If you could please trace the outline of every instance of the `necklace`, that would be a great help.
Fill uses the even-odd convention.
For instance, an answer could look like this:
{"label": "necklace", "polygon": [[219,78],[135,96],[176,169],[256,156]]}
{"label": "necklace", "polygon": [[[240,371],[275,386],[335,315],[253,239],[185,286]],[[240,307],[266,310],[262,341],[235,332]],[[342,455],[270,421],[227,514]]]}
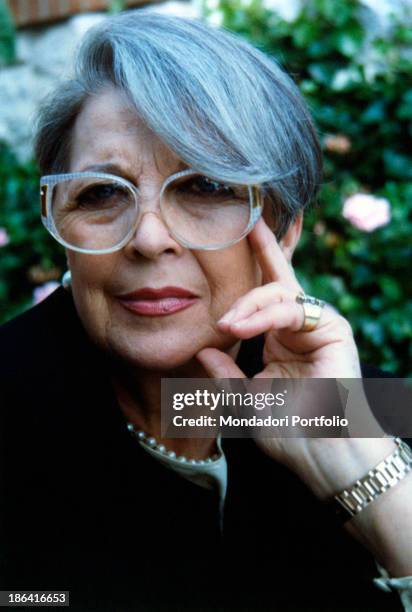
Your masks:
{"label": "necklace", "polygon": [[136,429],[133,423],[127,422],[127,428],[128,430],[134,438],[138,440],[138,442],[147,447],[152,451],[179,463],[181,464],[198,465],[204,465],[212,463],[221,458],[221,454],[216,453],[205,459],[189,459],[182,455],[178,455],[173,451],[166,449],[165,445],[159,444],[155,437],[148,435],[145,431]]}

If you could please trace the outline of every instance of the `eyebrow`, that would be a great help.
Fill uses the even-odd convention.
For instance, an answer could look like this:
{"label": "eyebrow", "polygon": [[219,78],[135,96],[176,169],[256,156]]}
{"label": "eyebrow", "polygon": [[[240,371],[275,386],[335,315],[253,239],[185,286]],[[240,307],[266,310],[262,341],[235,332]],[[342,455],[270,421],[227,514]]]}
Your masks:
{"label": "eyebrow", "polygon": [[[126,170],[117,164],[109,162],[105,163],[97,164],[90,165],[82,169],[81,172],[99,172],[108,173],[124,177],[131,181],[129,169]],[[185,162],[179,159],[175,172],[186,169],[191,167]]]}
{"label": "eyebrow", "polygon": [[122,174],[122,168],[116,164],[110,163],[103,163],[101,164],[96,164],[90,165],[82,169],[81,172],[105,172],[115,174]]}

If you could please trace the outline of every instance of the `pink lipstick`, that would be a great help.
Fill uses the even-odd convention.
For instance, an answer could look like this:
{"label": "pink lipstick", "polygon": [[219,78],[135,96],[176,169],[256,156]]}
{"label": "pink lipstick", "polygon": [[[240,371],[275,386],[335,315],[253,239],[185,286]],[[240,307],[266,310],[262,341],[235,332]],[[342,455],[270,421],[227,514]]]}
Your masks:
{"label": "pink lipstick", "polygon": [[136,314],[147,316],[165,316],[185,309],[194,304],[197,298],[193,293],[178,287],[168,286],[157,289],[149,288],[143,288],[130,293],[118,296],[119,302],[128,310]]}

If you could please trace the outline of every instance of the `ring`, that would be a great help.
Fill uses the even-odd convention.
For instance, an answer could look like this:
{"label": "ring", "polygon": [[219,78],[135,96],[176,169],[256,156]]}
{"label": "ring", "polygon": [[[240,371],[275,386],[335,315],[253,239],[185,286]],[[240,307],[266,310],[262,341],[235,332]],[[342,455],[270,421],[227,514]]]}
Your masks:
{"label": "ring", "polygon": [[325,306],[325,302],[312,296],[308,296],[302,290],[296,297],[296,302],[302,305],[304,312],[304,320],[302,326],[299,331],[303,331],[307,332],[312,331],[316,328],[321,316],[323,307]]}

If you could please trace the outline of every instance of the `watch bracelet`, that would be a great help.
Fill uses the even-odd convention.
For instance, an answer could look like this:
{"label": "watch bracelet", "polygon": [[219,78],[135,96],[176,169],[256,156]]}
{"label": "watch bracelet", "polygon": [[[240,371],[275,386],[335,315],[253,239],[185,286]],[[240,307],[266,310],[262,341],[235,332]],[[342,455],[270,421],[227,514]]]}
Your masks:
{"label": "watch bracelet", "polygon": [[353,485],[346,488],[339,493],[335,495],[332,501],[337,517],[343,523],[359,513],[383,493],[394,486],[404,478],[412,469],[412,449],[398,437],[393,438],[397,448],[388,456],[380,462],[363,477],[357,480]]}

